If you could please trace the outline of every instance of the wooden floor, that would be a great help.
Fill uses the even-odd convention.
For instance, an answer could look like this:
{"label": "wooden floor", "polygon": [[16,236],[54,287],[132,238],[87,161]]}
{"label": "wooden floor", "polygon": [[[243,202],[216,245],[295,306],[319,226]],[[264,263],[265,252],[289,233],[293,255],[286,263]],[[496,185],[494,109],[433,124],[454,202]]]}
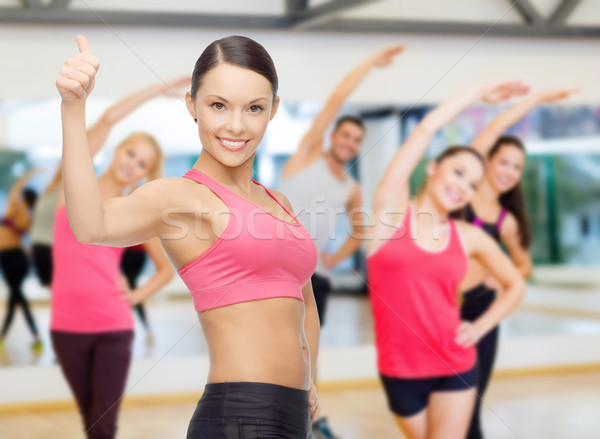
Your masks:
{"label": "wooden floor", "polygon": [[[530,286],[525,302],[501,326],[501,337],[512,336],[532,336],[588,334],[600,334],[600,290],[564,291]],[[167,351],[172,356],[184,356],[206,354],[207,348],[190,298],[184,295],[185,299],[166,299],[152,300],[145,306],[153,330],[154,342],[150,347],[146,342],[146,334],[137,317],[135,318],[136,332],[134,343],[134,359],[161,359]],[[367,298],[345,295],[332,295],[328,306],[327,323],[320,333],[320,346],[341,348],[374,343],[373,324],[370,305]],[[33,311],[45,348],[40,355],[34,355],[28,347],[32,340],[20,308],[16,314],[13,325],[5,341],[4,351],[0,353],[0,367],[11,366],[53,365],[56,361],[51,346],[49,331],[50,312],[48,303],[42,302],[33,305]],[[0,319],[4,314],[4,302],[0,301]]]}
{"label": "wooden floor", "polygon": [[[486,439],[565,439],[569,438],[588,439],[600,438],[600,372],[590,373],[549,375],[540,377],[502,378],[492,382],[484,411],[484,423],[486,430]],[[327,391],[320,394],[321,404],[335,431],[342,439],[363,439],[402,438],[387,409],[382,389],[377,388],[357,390]],[[137,406],[125,406],[121,413],[118,439],[184,439],[188,421],[196,403],[192,401],[185,403]],[[80,439],[79,418],[73,410],[43,413],[0,416],[0,439]]]}

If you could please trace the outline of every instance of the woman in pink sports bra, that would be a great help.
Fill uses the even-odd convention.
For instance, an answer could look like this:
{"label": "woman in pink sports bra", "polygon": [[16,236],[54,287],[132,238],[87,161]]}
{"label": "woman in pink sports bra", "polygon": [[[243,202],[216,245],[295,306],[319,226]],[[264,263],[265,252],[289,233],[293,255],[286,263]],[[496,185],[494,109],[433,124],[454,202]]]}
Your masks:
{"label": "woman in pink sports bra", "polygon": [[[473,196],[484,176],[484,162],[482,157],[472,149],[457,146],[448,148],[427,165],[427,180],[411,203],[409,189],[409,180],[435,134],[461,112],[476,101],[497,102],[508,98],[522,87],[520,83],[497,83],[473,88],[433,110],[421,121],[392,159],[375,193],[373,203],[373,218],[367,242],[369,289],[374,317],[378,367],[391,410],[399,427],[409,439],[424,438],[464,438],[476,396],[471,388],[476,384],[477,368],[474,344],[517,306],[525,291],[523,279],[493,240],[478,228],[449,218],[450,213],[464,207]],[[469,258],[477,260],[503,284],[505,291],[485,314],[472,323],[461,322],[456,292],[466,272]]]}
{"label": "woman in pink sports bra", "polygon": [[251,178],[253,159],[270,120],[275,116],[279,102],[277,95],[277,76],[272,60],[264,48],[249,38],[234,36],[212,42],[201,54],[194,69],[191,91],[185,96],[189,113],[197,123],[202,150],[194,166],[184,177],[164,178],[143,185],[128,196],[102,201],[86,145],[84,112],[86,98],[92,90],[99,60],[91,55],[88,41],[80,35],[77,39],[80,52],[67,62],[68,68],[61,71],[56,83],[62,98],[64,184],[69,219],[75,235],[80,242],[108,246],[130,246],[158,237],[190,290],[208,344],[210,367],[207,385],[189,425],[187,438],[246,437],[306,438],[310,433],[310,419],[319,415],[318,401],[313,383],[319,336],[319,324],[310,281],[317,259],[316,248],[309,234],[295,219],[285,197],[260,185]]}
{"label": "woman in pink sports bra", "polygon": [[[552,103],[566,98],[576,90],[564,89],[536,93],[529,96],[496,117],[473,141],[471,146],[486,158],[486,172],[483,182],[466,208],[466,220],[480,227],[505,247],[514,265],[526,280],[532,269],[531,257],[528,250],[531,243],[531,232],[520,182],[525,163],[525,148],[521,140],[514,136],[504,135],[505,131],[515,124],[536,107],[542,104]],[[460,287],[462,294],[461,315],[463,320],[474,321],[487,311],[495,299],[499,285],[477,261],[471,261],[468,271]],[[480,422],[480,405],[492,373],[498,342],[498,327],[495,327],[477,342],[478,371],[477,388],[479,394],[466,439],[483,439],[483,434]]]}

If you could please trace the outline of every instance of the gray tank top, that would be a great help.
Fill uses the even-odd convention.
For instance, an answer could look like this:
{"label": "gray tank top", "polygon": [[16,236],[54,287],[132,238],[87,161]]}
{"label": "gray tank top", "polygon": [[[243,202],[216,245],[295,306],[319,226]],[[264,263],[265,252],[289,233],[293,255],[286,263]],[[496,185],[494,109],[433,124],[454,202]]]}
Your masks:
{"label": "gray tank top", "polygon": [[288,178],[282,178],[278,190],[289,199],[298,220],[309,232],[313,238],[319,253],[319,260],[315,272],[323,276],[329,276],[329,271],[322,266],[320,253],[327,250],[327,244],[335,239],[335,232],[336,220],[341,213],[345,212],[346,206],[356,183],[354,179],[348,175],[342,180],[332,174],[325,157],[321,157],[304,169]]}
{"label": "gray tank top", "polygon": [[61,184],[57,184],[55,188],[49,193],[40,197],[37,201],[34,210],[31,230],[30,233],[31,242],[34,244],[39,244],[51,246],[53,238],[53,231],[54,219],[58,197],[60,193]]}

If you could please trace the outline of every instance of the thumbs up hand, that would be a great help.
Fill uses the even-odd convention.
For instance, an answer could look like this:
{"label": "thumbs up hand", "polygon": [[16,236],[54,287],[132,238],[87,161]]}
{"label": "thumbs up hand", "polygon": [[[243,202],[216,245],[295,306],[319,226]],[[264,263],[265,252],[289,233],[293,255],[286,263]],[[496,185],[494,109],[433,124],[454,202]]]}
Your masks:
{"label": "thumbs up hand", "polygon": [[100,65],[99,59],[91,55],[89,42],[84,36],[78,35],[76,39],[79,50],[79,52],[65,62],[56,81],[56,86],[62,98],[64,103],[84,103],[87,98],[93,89],[95,81],[95,77]]}

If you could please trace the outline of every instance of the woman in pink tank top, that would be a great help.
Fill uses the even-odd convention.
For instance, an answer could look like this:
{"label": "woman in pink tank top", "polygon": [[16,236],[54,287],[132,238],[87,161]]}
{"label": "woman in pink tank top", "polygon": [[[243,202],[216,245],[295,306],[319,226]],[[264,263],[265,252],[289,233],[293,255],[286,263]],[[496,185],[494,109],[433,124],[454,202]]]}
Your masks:
{"label": "woman in pink tank top", "polygon": [[[82,244],[75,238],[65,206],[64,194],[60,193],[54,220],[54,230],[52,252],[53,274],[51,289],[51,338],[59,364],[76,400],[82,419],[86,436],[91,439],[108,439],[116,436],[119,402],[123,394],[130,363],[134,326],[130,308],[160,290],[173,276],[173,269],[157,238],[144,244],[157,270],[145,284],[130,290],[120,270],[121,257],[124,249],[120,247],[89,245]],[[154,179],[160,176],[162,165],[162,153],[157,141],[150,135],[139,132],[131,135],[116,148],[113,160],[108,170],[98,178],[97,186],[102,201],[122,196],[125,189],[136,184],[141,180]],[[105,112],[98,123],[85,134],[90,156],[100,150],[115,123],[147,100],[168,90],[164,83],[137,92],[121,100]],[[171,85],[179,85],[178,80]]]}
{"label": "woman in pink tank top", "polygon": [[188,428],[188,439],[244,436],[250,437],[307,438],[310,433],[311,421],[320,411],[313,383],[319,336],[319,324],[310,279],[317,262],[316,248],[309,234],[294,217],[288,202],[283,195],[265,188],[251,178],[254,157],[270,120],[275,116],[279,102],[277,95],[278,79],[272,59],[263,47],[249,38],[234,36],[215,41],[204,50],[194,68],[191,91],[186,94],[186,104],[192,120],[197,122],[201,153],[193,168],[182,178],[164,178],[144,184],[127,197],[102,200],[86,146],[84,113],[86,99],[92,90],[99,60],[91,55],[88,41],[80,35],[77,39],[80,52],[67,62],[56,81],[62,100],[64,182],[69,220],[75,236],[81,242],[106,246],[130,246],[158,237],[190,290],[208,345],[210,367],[207,385]]}
{"label": "woman in pink tank top", "polygon": [[[414,200],[410,201],[409,180],[435,133],[475,101],[496,102],[507,99],[522,86],[518,83],[500,83],[475,87],[431,111],[418,125],[392,159],[374,195],[374,213],[367,244],[367,264],[370,296],[374,316],[378,367],[390,407],[399,426],[409,438],[439,437],[464,438],[476,396],[472,388],[476,384],[477,370],[474,343],[514,309],[524,294],[524,282],[514,267],[492,239],[479,229],[461,221],[453,221],[448,214],[464,207],[472,197],[484,175],[484,162],[481,156],[471,149],[457,146],[449,148],[427,164],[427,179]],[[468,258],[479,260],[505,286],[505,291],[485,314],[472,323],[461,322],[457,300],[458,287],[467,270]]]}

